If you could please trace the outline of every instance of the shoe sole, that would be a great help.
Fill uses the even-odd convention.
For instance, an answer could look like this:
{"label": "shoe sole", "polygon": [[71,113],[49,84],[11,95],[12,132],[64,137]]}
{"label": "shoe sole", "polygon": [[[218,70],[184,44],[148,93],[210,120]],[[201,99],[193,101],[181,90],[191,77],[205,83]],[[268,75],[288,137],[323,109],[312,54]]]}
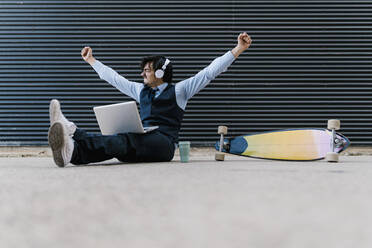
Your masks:
{"label": "shoe sole", "polygon": [[51,148],[53,155],[54,162],[55,162],[57,166],[61,167],[65,167],[65,164],[62,155],[62,150],[65,145],[64,134],[64,129],[62,124],[58,122],[55,122],[50,128],[48,132],[48,142]]}
{"label": "shoe sole", "polygon": [[50,123],[51,125],[56,121],[58,120],[51,119],[51,116],[55,116],[59,109],[60,109],[60,105],[58,101],[59,100],[52,99],[54,100],[51,100],[49,108]]}

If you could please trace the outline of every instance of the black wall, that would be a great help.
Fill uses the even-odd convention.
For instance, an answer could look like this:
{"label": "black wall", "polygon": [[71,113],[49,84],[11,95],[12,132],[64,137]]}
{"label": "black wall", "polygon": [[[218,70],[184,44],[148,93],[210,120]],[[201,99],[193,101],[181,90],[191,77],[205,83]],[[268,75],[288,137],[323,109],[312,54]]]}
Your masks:
{"label": "black wall", "polygon": [[372,1],[304,1],[300,0],[284,1],[217,1],[156,1],[26,1],[0,1],[0,145],[47,145],[48,115],[48,103],[54,97],[61,101],[64,113],[80,127],[95,132],[99,131],[92,109],[94,106],[131,100],[100,79],[92,68],[81,59],[80,50],[87,45],[92,47],[95,57],[131,80],[142,82],[138,64],[143,56],[154,53],[164,54],[173,62],[176,82],[194,75],[213,60],[235,46],[238,32],[248,31],[253,40],[252,46],[222,75],[189,102],[181,133],[181,140],[191,140],[194,145],[211,145],[217,138],[217,125],[228,125],[231,136],[285,128],[312,127],[326,127],[327,119],[336,118],[341,120],[343,134],[349,137],[354,145],[372,145],[371,111],[372,107],[371,57],[372,53]]}

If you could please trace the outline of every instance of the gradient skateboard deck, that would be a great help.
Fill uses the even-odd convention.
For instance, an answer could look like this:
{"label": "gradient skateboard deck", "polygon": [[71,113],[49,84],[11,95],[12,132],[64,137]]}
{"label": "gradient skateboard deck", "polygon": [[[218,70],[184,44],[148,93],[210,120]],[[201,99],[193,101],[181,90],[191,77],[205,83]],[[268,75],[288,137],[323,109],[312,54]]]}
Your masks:
{"label": "gradient skateboard deck", "polygon": [[[233,138],[224,139],[222,150],[222,152],[238,155],[264,159],[304,161],[317,160],[325,158],[327,153],[332,152],[331,141],[332,143],[332,132],[326,129],[290,129],[286,130],[259,133],[250,135],[244,135]],[[339,153],[343,151],[349,146],[350,142],[346,137],[339,133],[335,133],[334,146],[334,152]],[[218,152],[219,149],[220,141],[216,143],[215,147]]]}

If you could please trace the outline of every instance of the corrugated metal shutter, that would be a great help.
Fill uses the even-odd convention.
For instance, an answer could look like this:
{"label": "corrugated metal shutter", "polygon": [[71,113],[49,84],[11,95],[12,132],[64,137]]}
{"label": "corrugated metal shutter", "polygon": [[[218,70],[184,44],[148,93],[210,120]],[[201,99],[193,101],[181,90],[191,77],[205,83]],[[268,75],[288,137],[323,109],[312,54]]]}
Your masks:
{"label": "corrugated metal shutter", "polygon": [[211,145],[217,138],[216,132],[218,124],[228,125],[232,135],[287,128],[308,127],[325,127],[327,119],[336,118],[341,119],[343,132],[356,145],[372,145],[371,111],[372,107],[371,80],[372,1],[306,1],[302,0],[272,1],[263,0],[257,1],[196,1],[192,0],[176,1],[159,0],[149,1],[20,1],[0,1],[1,24],[0,29],[0,71],[2,76],[0,82],[0,145],[47,145],[48,103],[53,98],[60,99],[66,116],[77,123],[79,127],[94,131],[99,131],[92,110],[93,106],[130,100],[99,78],[95,72],[80,57],[80,49],[87,45],[93,47],[95,57],[131,80],[142,82],[138,65],[142,57],[151,53],[161,53],[167,55],[174,64],[176,82],[191,76],[207,65],[216,57],[235,46],[237,34],[245,30],[251,35],[254,41],[250,49],[237,60],[227,71],[191,100],[188,104],[180,139],[190,140],[196,145]]}

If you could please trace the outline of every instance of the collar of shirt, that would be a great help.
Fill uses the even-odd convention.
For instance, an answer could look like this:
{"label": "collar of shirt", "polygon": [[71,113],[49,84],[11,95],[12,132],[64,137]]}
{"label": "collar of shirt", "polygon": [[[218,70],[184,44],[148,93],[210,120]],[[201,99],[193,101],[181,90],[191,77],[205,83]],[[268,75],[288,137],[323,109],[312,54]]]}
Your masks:
{"label": "collar of shirt", "polygon": [[157,90],[155,93],[155,98],[161,94],[164,89],[168,86],[168,83],[164,83],[160,85],[156,87],[155,88],[154,90],[158,89]]}

